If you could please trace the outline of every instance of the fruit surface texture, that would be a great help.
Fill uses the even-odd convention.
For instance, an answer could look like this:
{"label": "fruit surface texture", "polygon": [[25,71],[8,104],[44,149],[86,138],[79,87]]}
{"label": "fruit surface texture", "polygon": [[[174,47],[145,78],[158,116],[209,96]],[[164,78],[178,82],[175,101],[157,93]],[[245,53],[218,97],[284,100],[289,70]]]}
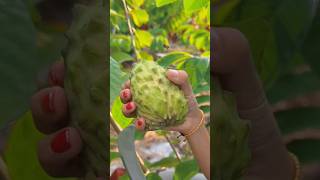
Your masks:
{"label": "fruit surface texture", "polygon": [[188,111],[188,106],[186,98],[183,93],[178,86],[174,84],[167,78],[166,73],[166,69],[162,67],[155,62],[151,61],[141,61],[135,65],[131,73],[130,80],[133,99],[137,106],[137,113],[138,117],[143,117],[146,122],[145,130],[156,130],[163,129],[170,126],[175,126],[183,123],[186,115]]}
{"label": "fruit surface texture", "polygon": [[214,78],[213,99],[213,114],[212,135],[211,152],[212,156],[211,167],[213,171],[213,179],[218,180],[241,180],[243,179],[251,158],[251,153],[249,147],[248,141],[250,128],[250,122],[247,120],[240,119],[237,110],[235,96],[230,92],[225,91],[221,88],[218,80]]}
{"label": "fruit surface texture", "polygon": [[108,148],[107,109],[108,100],[107,85],[108,80],[107,53],[107,18],[106,9],[101,1],[82,1],[74,6],[73,12],[74,16],[73,22],[70,27],[66,35],[68,42],[67,46],[63,53],[66,69],[66,76],[64,86],[69,105],[69,112],[71,120],[71,126],[76,127],[82,137],[84,144],[84,148],[81,154],[85,168],[87,180],[96,179],[96,177],[106,177]]}

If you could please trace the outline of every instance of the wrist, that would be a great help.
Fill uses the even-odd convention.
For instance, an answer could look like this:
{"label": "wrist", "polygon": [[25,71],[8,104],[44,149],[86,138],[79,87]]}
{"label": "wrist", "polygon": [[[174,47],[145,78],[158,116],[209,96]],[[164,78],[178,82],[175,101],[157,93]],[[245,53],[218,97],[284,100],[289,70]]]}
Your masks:
{"label": "wrist", "polygon": [[189,141],[191,139],[196,139],[198,137],[202,136],[202,134],[207,133],[207,131],[206,127],[202,124],[196,131],[188,136],[185,136],[185,138]]}
{"label": "wrist", "polygon": [[194,133],[200,129],[204,124],[204,114],[201,110],[197,108],[198,109],[192,110],[194,111],[190,113],[186,119],[185,126],[182,128],[181,129],[180,134],[181,132],[184,136],[188,136]]}

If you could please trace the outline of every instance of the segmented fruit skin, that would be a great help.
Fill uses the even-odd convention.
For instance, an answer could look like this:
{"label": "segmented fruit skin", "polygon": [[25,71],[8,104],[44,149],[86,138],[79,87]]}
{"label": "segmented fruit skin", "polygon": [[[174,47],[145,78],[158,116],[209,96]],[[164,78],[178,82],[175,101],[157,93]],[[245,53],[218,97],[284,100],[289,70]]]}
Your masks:
{"label": "segmented fruit skin", "polygon": [[73,12],[74,16],[73,22],[66,34],[68,40],[68,44],[63,53],[66,69],[66,74],[64,86],[69,105],[69,109],[72,126],[77,128],[84,142],[84,148],[82,153],[83,165],[86,167],[86,180],[96,179],[96,177],[106,177],[108,148],[107,110],[108,99],[107,86],[108,79],[107,54],[107,8],[103,5],[103,1],[95,0],[97,1],[82,1],[74,6]]}
{"label": "segmented fruit skin", "polygon": [[211,165],[213,177],[214,180],[239,180],[244,178],[244,174],[249,164],[251,157],[251,153],[249,147],[248,141],[250,128],[250,123],[246,120],[240,119],[238,113],[237,114],[236,102],[233,94],[229,92],[221,90],[218,79],[214,79],[213,90],[213,122],[212,137],[211,150],[212,158]]}
{"label": "segmented fruit skin", "polygon": [[165,69],[156,63],[152,61],[141,61],[135,65],[131,73],[130,79],[131,85],[131,89],[134,101],[137,107],[137,113],[138,117],[143,117],[146,122],[146,130],[154,130],[163,129],[170,126],[175,126],[183,123],[186,115],[188,111],[188,107],[187,100],[182,92],[177,85],[173,84],[166,76],[166,69]]}

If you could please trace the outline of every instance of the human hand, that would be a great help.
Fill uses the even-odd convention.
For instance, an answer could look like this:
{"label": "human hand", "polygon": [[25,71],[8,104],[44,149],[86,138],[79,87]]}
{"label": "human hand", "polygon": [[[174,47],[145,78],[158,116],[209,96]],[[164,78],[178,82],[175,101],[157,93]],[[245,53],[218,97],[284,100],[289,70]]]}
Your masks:
{"label": "human hand", "polygon": [[47,74],[46,72],[39,80],[39,87],[43,87],[31,97],[31,110],[36,128],[41,132],[47,135],[38,144],[37,153],[39,161],[41,165],[48,175],[55,177],[84,177],[85,172],[80,155],[83,147],[83,142],[77,129],[68,126],[70,121],[68,111],[68,105],[66,96],[63,88],[64,82],[64,72],[65,70],[63,60],[54,63]]}
{"label": "human hand", "polygon": [[249,136],[249,145],[252,157],[245,179],[252,180],[263,179],[284,180],[289,180],[293,179],[294,173],[293,163],[282,141],[281,136],[271,109],[266,99],[262,85],[251,60],[251,54],[248,42],[242,34],[236,30],[228,28],[215,28],[215,32],[211,33],[213,37],[213,71],[213,76],[217,77],[221,83],[223,89],[231,92],[235,95],[239,116],[243,119],[251,120],[251,130]]}
{"label": "human hand", "polygon": [[[188,80],[188,75],[185,71],[179,70],[175,70],[169,69],[166,74],[168,79],[179,87],[183,92],[188,101],[188,106],[189,110],[186,116],[183,124],[176,126],[172,127],[168,127],[167,130],[173,131],[177,131],[183,134],[185,134],[189,132],[196,126],[200,123],[202,117],[202,113],[199,108],[192,90],[192,88]],[[122,110],[124,115],[128,117],[136,117],[136,106],[132,99],[132,94],[130,88],[130,81],[127,81],[123,86],[120,95],[121,100],[124,104]],[[145,119],[142,117],[138,117],[135,122],[135,125],[138,130],[145,130]]]}

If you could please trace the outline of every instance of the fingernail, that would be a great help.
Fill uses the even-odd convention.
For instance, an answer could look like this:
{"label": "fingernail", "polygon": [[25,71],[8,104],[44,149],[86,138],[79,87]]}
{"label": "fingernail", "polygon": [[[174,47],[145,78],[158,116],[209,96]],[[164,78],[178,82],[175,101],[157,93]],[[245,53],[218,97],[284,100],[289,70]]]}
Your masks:
{"label": "fingernail", "polygon": [[130,102],[128,103],[127,103],[125,107],[127,111],[128,110],[131,110],[133,107],[132,103]]}
{"label": "fingernail", "polygon": [[137,125],[140,126],[142,126],[142,122],[143,123],[141,119],[138,119],[137,121]]}
{"label": "fingernail", "polygon": [[55,92],[51,91],[45,95],[42,99],[42,106],[44,111],[50,113],[55,111],[54,106],[54,93]]}
{"label": "fingernail", "polygon": [[169,72],[173,78],[176,78],[178,75],[178,71],[176,70],[170,69]]}
{"label": "fingernail", "polygon": [[135,124],[137,129],[140,130],[144,130],[144,128],[145,128],[143,119],[140,118],[136,120]]}
{"label": "fingernail", "polygon": [[125,98],[125,100],[128,96],[126,91],[124,90],[122,94],[123,98]]}
{"label": "fingernail", "polygon": [[54,138],[51,143],[51,149],[56,153],[62,153],[67,151],[71,147],[70,140],[70,134],[69,129],[64,129],[64,130],[58,133]]}

